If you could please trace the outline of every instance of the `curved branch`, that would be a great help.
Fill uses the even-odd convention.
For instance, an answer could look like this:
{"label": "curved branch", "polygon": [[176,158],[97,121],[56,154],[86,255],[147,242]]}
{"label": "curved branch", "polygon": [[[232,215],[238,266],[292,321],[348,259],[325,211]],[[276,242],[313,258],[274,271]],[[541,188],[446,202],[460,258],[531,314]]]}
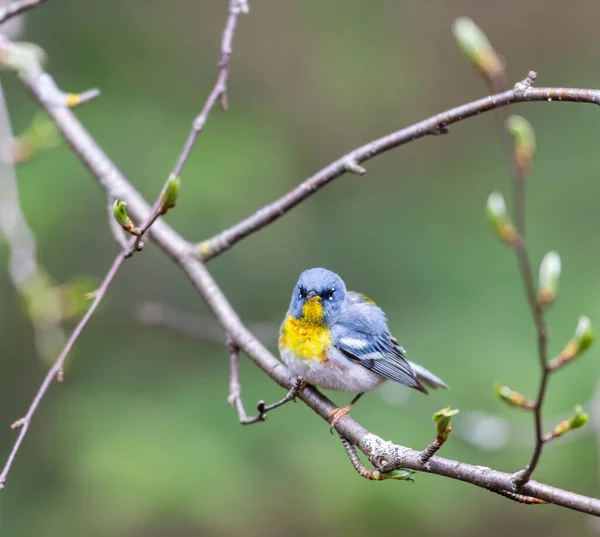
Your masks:
{"label": "curved branch", "polygon": [[[186,274],[230,337],[270,378],[287,389],[291,389],[296,379],[279,360],[275,358],[245,326],[205,266],[194,255],[192,246],[163,221],[159,219],[149,231],[149,235],[158,245]],[[401,467],[448,477],[494,491],[513,492],[510,474],[435,456],[424,466],[419,461],[420,452],[382,439],[370,432],[348,415],[338,421],[335,428],[343,436],[359,448],[381,472]],[[148,219],[152,209],[103,152],[69,109],[52,107],[44,99],[44,89],[54,83],[48,74],[33,77],[24,77],[27,86],[46,109],[80,158],[110,195],[127,200],[129,211],[140,220]],[[419,138],[429,132],[478,113],[523,100],[544,100],[548,98],[596,103],[600,102],[600,92],[593,90],[573,90],[550,88],[533,90],[522,98],[511,91],[484,99],[439,115],[418,125],[381,139],[350,154],[364,160],[414,138]],[[534,481],[530,481],[520,489],[520,493],[575,510],[600,516],[600,500],[584,496]],[[317,189],[343,173],[344,161],[340,160],[329,166],[288,195],[288,209],[307,197],[311,193],[305,189]],[[314,389],[306,388],[298,397],[326,421],[335,406],[329,399]],[[263,211],[265,216],[248,227],[243,226],[243,235],[237,236],[236,241],[274,220],[272,204]],[[410,129],[426,129],[430,131],[422,132]],[[227,248],[222,245],[219,252]]]}
{"label": "curved branch", "polygon": [[26,11],[31,9],[45,2],[45,0],[17,0],[12,2],[7,6],[0,9],[0,25],[13,17],[21,14]]}
{"label": "curved branch", "polygon": [[[99,95],[99,90],[91,90],[75,96],[76,100],[70,103],[51,77],[42,71],[40,66],[34,66],[20,73],[23,80],[32,91],[58,127],[75,152],[79,155],[98,179],[107,174],[106,180],[103,184],[109,199],[135,196],[146,214],[139,220],[144,222],[139,229],[139,234],[128,241],[124,238],[120,241],[121,233],[114,235],[119,243],[123,242],[124,249],[118,254],[100,286],[96,291],[91,306],[79,322],[64,346],[55,362],[47,373],[25,415],[14,423],[12,427],[21,429],[7,460],[0,474],[0,490],[3,486],[34,415],[53,379],[62,380],[64,363],[71,349],[98,307],[123,262],[143,247],[142,237],[168,209],[163,206],[162,192],[157,198],[151,210],[146,212],[147,205],[141,196],[133,189],[70,111],[69,107],[86,101]],[[217,81],[193,127],[173,173],[176,178],[190,154],[196,139],[216,101],[220,96],[224,108],[226,103],[226,81],[228,76],[232,42],[238,14],[248,12],[247,0],[229,0],[229,15],[222,39],[222,54],[219,74]],[[25,0],[15,2],[5,11],[14,15],[45,0]],[[120,183],[129,192],[122,192],[119,188],[111,190],[109,184],[118,185]],[[109,220],[113,222],[111,213],[109,205]],[[113,177],[119,181],[108,182]],[[2,15],[0,11],[0,23]]]}
{"label": "curved branch", "polygon": [[204,262],[230,248],[239,241],[282,216],[327,184],[353,168],[359,163],[367,161],[389,150],[429,135],[435,135],[445,132],[448,126],[479,114],[517,103],[532,101],[561,101],[600,104],[600,90],[568,88],[536,88],[530,87],[524,90],[517,84],[514,89],[486,97],[454,108],[373,141],[358,148],[340,158],[304,181],[298,186],[277,200],[265,206],[249,217],[195,246],[195,255]]}

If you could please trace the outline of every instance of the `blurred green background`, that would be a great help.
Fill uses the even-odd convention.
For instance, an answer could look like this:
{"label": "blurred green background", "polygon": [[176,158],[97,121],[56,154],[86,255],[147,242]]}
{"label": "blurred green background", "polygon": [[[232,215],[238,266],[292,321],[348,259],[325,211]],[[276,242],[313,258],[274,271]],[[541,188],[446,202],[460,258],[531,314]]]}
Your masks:
{"label": "blurred green background", "polygon": [[[477,488],[436,476],[417,475],[415,484],[360,480],[325,423],[299,403],[275,411],[266,423],[244,428],[227,402],[228,358],[225,346],[139,323],[138,312],[147,300],[207,316],[203,303],[177,268],[152,246],[127,263],[72,354],[63,386],[54,385],[38,412],[0,498],[0,525],[4,536],[164,536],[437,535],[587,535],[595,532],[591,518],[553,506],[521,506]],[[492,395],[495,380],[533,397],[539,381],[534,332],[513,254],[491,237],[482,208],[492,189],[508,193],[508,164],[493,113],[452,126],[449,135],[420,140],[368,162],[368,177],[343,176],[287,215],[208,265],[244,321],[267,323],[260,336],[272,348],[296,278],[306,268],[322,265],[340,273],[350,287],[367,293],[387,311],[392,331],[414,359],[447,380],[453,389],[425,397],[391,384],[361,400],[352,415],[378,435],[415,448],[424,447],[433,437],[432,413],[446,405],[462,409],[443,456],[514,472],[529,459],[533,430],[530,416],[505,406]],[[487,93],[486,85],[460,55],[450,34],[453,18],[466,14],[479,23],[506,61],[511,84],[535,68],[539,85],[600,88],[598,2],[531,2],[303,1],[250,0],[250,15],[239,17],[229,88],[230,111],[214,110],[183,175],[182,199],[166,219],[191,241],[205,238],[256,210],[339,156],[372,139]],[[65,92],[99,86],[103,96],[75,111],[113,160],[148,200],[158,194],[215,79],[227,1],[51,0],[24,17],[20,39],[39,43],[49,54],[48,68]],[[600,112],[588,105],[533,103],[510,108],[533,121],[539,149],[527,187],[529,245],[535,267],[547,250],[558,249],[564,262],[559,299],[548,315],[553,355],[569,340],[581,313],[600,324],[599,228],[600,170],[597,145]],[[22,206],[37,237],[41,262],[58,282],[88,275],[101,279],[118,250],[108,231],[104,193],[65,143],[18,168]],[[7,455],[16,435],[7,426],[23,414],[48,367],[34,350],[31,327],[5,271],[0,277],[0,453]],[[559,441],[544,453],[536,478],[592,496],[598,496],[597,445],[592,428]],[[591,402],[598,379],[599,348],[592,348],[582,359],[552,378],[546,409],[549,428],[580,402],[599,420]],[[241,370],[244,400],[250,412],[258,399],[275,400],[284,392],[244,357]],[[38,107],[12,73],[1,74],[16,133],[28,124]],[[9,248],[0,244],[1,262],[6,267]],[[348,395],[332,394],[334,401],[345,405]]]}

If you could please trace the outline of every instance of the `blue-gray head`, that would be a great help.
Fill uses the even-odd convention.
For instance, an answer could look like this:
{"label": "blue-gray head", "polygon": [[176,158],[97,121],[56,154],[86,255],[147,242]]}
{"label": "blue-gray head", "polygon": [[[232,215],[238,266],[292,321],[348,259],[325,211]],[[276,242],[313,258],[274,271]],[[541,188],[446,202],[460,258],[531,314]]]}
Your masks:
{"label": "blue-gray head", "polygon": [[294,290],[288,313],[295,319],[301,319],[308,324],[319,325],[325,324],[330,325],[336,321],[346,296],[346,288],[342,279],[335,273],[323,268],[314,268],[305,271],[301,274]]}

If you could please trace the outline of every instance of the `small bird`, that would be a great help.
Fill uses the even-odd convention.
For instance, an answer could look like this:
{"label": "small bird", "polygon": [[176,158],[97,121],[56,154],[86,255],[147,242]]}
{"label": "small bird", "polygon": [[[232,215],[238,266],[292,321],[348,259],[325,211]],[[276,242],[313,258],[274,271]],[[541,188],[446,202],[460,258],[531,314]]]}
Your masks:
{"label": "small bird", "polygon": [[336,409],[329,414],[332,431],[339,419],[350,412],[352,407],[364,393],[380,385],[385,380],[390,379],[427,394],[424,384],[432,388],[448,387],[443,381],[423,367],[408,361],[405,356],[405,350],[390,333],[384,312],[370,299],[359,293],[347,290],[343,280],[335,273],[323,268],[314,268],[302,272],[294,289],[289,309],[280,330],[279,347],[282,360],[292,372],[309,384],[322,388],[345,392],[357,392],[356,396],[348,405]]}

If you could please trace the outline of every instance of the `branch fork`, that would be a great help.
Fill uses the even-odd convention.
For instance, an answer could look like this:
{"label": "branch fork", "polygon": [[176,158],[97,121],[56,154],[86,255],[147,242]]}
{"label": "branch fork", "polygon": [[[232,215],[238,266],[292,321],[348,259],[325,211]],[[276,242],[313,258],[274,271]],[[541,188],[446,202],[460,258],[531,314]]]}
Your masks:
{"label": "branch fork", "polygon": [[231,406],[235,406],[238,413],[239,422],[243,425],[249,425],[267,420],[267,413],[291,401],[296,401],[296,397],[304,390],[306,384],[301,377],[297,378],[286,395],[281,400],[267,406],[263,400],[258,400],[257,407],[258,414],[254,416],[248,416],[245,410],[241,397],[241,387],[239,379],[239,358],[240,348],[232,337],[228,335],[226,340],[226,344],[229,350],[230,356],[230,374],[229,393],[227,401]]}

